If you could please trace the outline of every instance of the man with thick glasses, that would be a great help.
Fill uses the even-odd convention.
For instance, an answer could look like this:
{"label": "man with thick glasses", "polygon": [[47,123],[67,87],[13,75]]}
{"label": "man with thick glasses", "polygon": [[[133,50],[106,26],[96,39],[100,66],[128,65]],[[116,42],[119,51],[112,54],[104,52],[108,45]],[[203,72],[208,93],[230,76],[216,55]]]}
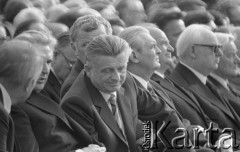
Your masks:
{"label": "man with thick glasses", "polygon": [[[223,54],[221,50],[221,46],[215,34],[204,26],[202,25],[194,24],[187,27],[185,31],[181,34],[177,43],[177,54],[180,60],[180,62],[176,67],[169,77],[173,82],[176,86],[191,91],[198,101],[197,105],[198,104],[212,121],[218,123],[219,127],[222,129],[228,128],[232,129],[233,133],[239,134],[240,130],[239,131],[240,123],[240,118],[229,103],[225,98],[219,98],[219,93],[213,86],[211,82],[206,78],[210,73],[218,68],[218,66],[220,59]],[[222,133],[227,133],[226,131]]]}

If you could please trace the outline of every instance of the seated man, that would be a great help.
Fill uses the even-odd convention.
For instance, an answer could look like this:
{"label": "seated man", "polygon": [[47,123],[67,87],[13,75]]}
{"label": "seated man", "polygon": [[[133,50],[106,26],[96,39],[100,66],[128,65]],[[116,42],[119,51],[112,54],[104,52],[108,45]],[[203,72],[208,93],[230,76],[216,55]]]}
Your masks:
{"label": "seated man", "polygon": [[[128,61],[132,51],[126,41],[116,36],[99,36],[87,45],[86,57],[87,61],[84,68],[85,70],[81,72],[70,89],[64,97],[61,105],[63,109],[88,131],[91,136],[98,141],[103,143],[109,152],[121,152],[125,151],[136,152],[136,127],[138,120],[138,118],[143,121],[158,121],[161,125],[157,128],[163,128],[162,124],[168,124],[163,133],[158,134],[164,144],[164,146],[170,150],[174,148],[170,141],[174,140],[174,138],[180,134],[174,132],[178,127],[185,128],[177,115],[175,110],[171,109],[162,99],[150,94],[149,92],[137,87],[132,77],[126,70]],[[174,151],[195,151],[192,149],[188,149],[184,148],[180,149],[175,148]],[[158,149],[158,151],[163,151],[163,149]]]}
{"label": "seated man", "polygon": [[240,62],[239,58],[237,55],[237,51],[238,51],[234,42],[233,36],[229,34],[221,33],[216,33],[217,38],[222,45],[223,56],[220,61],[219,64],[218,68],[212,72],[208,78],[215,86],[217,88],[221,95],[228,99],[229,102],[235,110],[238,115],[240,116],[240,110],[239,112],[240,104],[240,92],[232,85],[228,82],[228,78],[231,77],[237,77],[238,72],[237,71],[239,62]]}
{"label": "seated man", "polygon": [[104,152],[106,148],[95,145],[87,145],[94,143],[90,137],[87,132],[61,109],[57,103],[56,103],[48,97],[43,95],[39,93],[44,87],[50,71],[50,66],[53,59],[53,49],[52,40],[51,36],[46,34],[35,31],[26,31],[18,36],[17,39],[29,42],[33,44],[44,57],[44,65],[40,77],[39,77],[32,93],[26,102],[21,104],[18,104],[12,107],[11,115],[12,115],[15,126],[16,137],[19,143],[20,151],[25,152],[66,152],[71,151],[82,152]]}
{"label": "seated man", "polygon": [[[239,134],[240,121],[239,117],[233,108],[226,99],[218,96],[219,92],[215,89],[212,83],[207,80],[207,76],[213,71],[217,69],[220,58],[222,55],[221,46],[218,41],[215,34],[213,32],[203,25],[194,24],[187,27],[180,36],[177,42],[177,55],[179,56],[180,62],[176,67],[172,73],[169,78],[173,81],[176,86],[186,89],[192,92],[197,99],[198,100],[197,104],[199,104],[206,114],[212,121],[217,123],[221,129],[228,128],[232,128],[236,134]],[[239,136],[232,136],[235,137],[239,138]]]}
{"label": "seated man", "polygon": [[[13,152],[14,149],[18,150],[19,147],[14,147],[14,140],[15,135],[14,130],[14,125],[12,119],[9,114],[12,105],[23,102],[28,98],[32,91],[41,72],[43,64],[43,60],[41,55],[37,51],[35,47],[31,44],[27,42],[16,40],[12,40],[6,41],[0,46],[0,138],[0,152]],[[15,144],[17,146],[17,140]]]}
{"label": "seated man", "polygon": [[77,60],[68,76],[62,85],[60,93],[61,97],[62,98],[66,93],[69,89],[79,74],[84,68],[84,65],[86,60],[85,53],[87,44],[91,41],[97,36],[102,35],[112,35],[112,29],[110,23],[102,17],[98,16],[91,15],[87,15],[82,17],[81,17],[76,20],[70,30],[71,45],[77,56]]}

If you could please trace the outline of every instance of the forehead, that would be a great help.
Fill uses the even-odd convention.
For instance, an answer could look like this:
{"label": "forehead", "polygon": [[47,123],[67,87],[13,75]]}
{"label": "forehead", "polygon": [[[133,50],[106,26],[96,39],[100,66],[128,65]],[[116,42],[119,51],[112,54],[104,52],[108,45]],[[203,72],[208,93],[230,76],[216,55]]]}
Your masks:
{"label": "forehead", "polygon": [[120,54],[115,57],[109,56],[99,56],[96,58],[95,58],[93,62],[94,62],[93,66],[100,70],[101,69],[110,68],[114,68],[122,66],[127,66],[128,61],[129,57],[126,52],[124,52]]}
{"label": "forehead", "polygon": [[77,34],[77,37],[76,37],[79,41],[84,40],[91,40],[89,41],[93,40],[94,37],[104,34],[104,35],[108,34],[106,33],[106,29],[104,25],[102,24],[100,24],[97,29],[95,29],[89,32],[84,31],[80,29],[79,30]]}
{"label": "forehead", "polygon": [[224,54],[228,54],[235,53],[238,51],[236,46],[234,42],[235,41],[230,41],[230,42],[223,46],[222,50]]}
{"label": "forehead", "polygon": [[175,19],[170,21],[165,25],[164,30],[165,28],[165,32],[170,33],[174,33],[172,34],[176,33],[180,33],[185,29],[185,25],[183,20],[181,19]]}
{"label": "forehead", "polygon": [[219,41],[218,41],[216,36],[210,31],[202,31],[202,35],[196,38],[194,41],[201,44],[210,44],[214,45],[219,44]]}

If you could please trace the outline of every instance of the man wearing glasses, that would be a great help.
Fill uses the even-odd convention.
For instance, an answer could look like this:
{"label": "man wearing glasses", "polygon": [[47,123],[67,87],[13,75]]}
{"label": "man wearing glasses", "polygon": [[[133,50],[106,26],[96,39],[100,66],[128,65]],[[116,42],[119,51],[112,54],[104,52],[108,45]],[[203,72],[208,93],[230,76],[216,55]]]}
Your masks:
{"label": "man wearing glasses", "polygon": [[169,77],[174,83],[178,87],[186,89],[192,92],[195,96],[198,101],[197,105],[198,104],[212,121],[217,123],[221,129],[228,128],[232,128],[238,135],[240,124],[240,119],[229,103],[225,98],[219,98],[218,93],[219,93],[208,80],[207,77],[210,73],[218,68],[218,65],[223,54],[221,50],[221,46],[218,41],[216,35],[206,27],[202,25],[193,24],[193,25],[188,26],[180,36],[177,42],[176,49],[177,47],[177,54],[180,60],[180,62],[176,67]]}

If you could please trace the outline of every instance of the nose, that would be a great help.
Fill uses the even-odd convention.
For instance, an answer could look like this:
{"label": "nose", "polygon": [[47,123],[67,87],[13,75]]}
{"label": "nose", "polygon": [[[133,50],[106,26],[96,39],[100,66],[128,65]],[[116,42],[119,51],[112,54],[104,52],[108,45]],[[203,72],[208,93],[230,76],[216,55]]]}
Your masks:
{"label": "nose", "polygon": [[172,53],[174,52],[174,49],[169,43],[168,46],[167,50]]}
{"label": "nose", "polygon": [[116,82],[120,81],[120,73],[116,70],[114,70],[111,76],[111,79],[115,81]]}
{"label": "nose", "polygon": [[155,51],[156,55],[158,55],[162,52],[156,45],[156,47]]}
{"label": "nose", "polygon": [[216,54],[217,57],[222,57],[223,55],[223,53],[221,49],[218,49],[217,53]]}
{"label": "nose", "polygon": [[48,63],[44,63],[42,71],[43,74],[48,74],[50,70],[50,65]]}

